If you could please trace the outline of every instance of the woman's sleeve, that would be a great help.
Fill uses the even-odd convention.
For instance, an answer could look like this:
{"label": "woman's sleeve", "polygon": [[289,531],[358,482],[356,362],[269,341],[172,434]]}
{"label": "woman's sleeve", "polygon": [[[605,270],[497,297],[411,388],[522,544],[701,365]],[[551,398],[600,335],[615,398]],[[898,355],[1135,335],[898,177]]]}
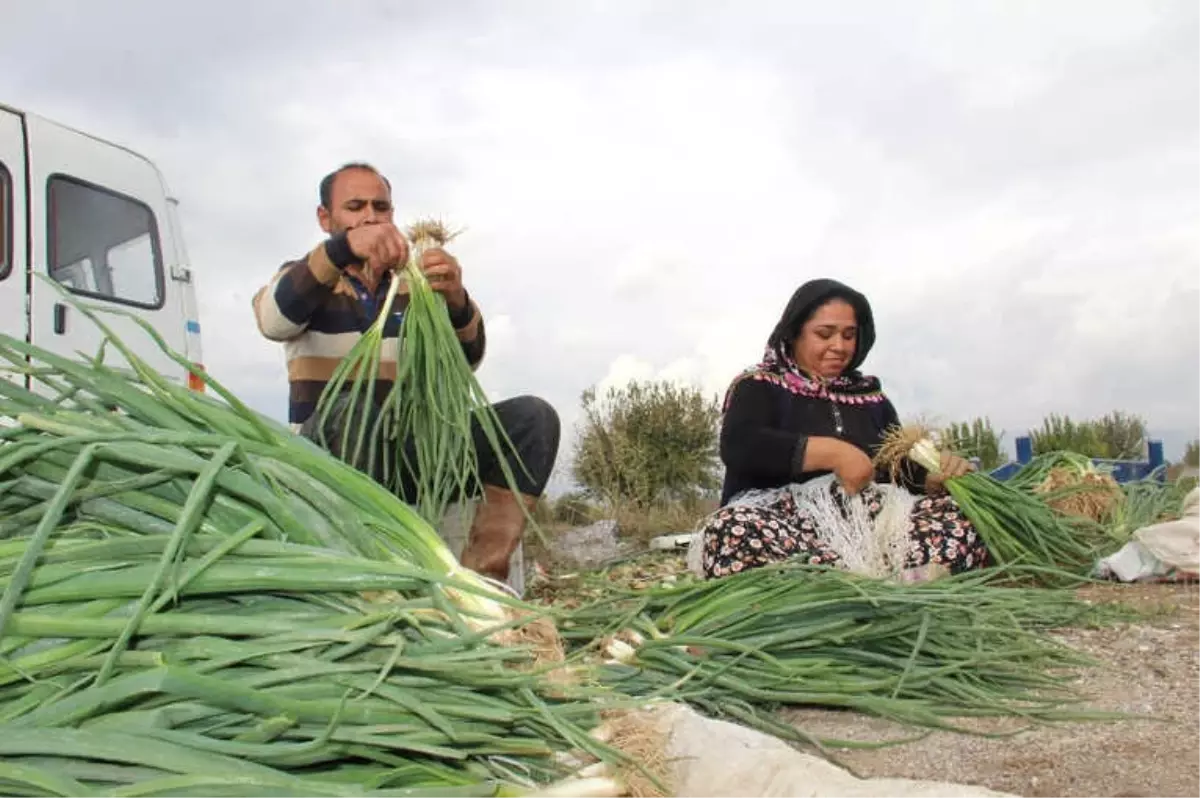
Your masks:
{"label": "woman's sleeve", "polygon": [[781,389],[767,382],[751,379],[742,379],[733,389],[723,422],[720,437],[721,458],[727,468],[769,479],[788,480],[802,471],[808,437],[776,427]]}
{"label": "woman's sleeve", "polygon": [[[925,494],[925,485],[927,470],[907,457],[902,460],[895,479],[888,468],[877,469],[876,482],[893,482],[911,492],[917,494]],[[901,423],[896,410],[890,400],[885,398],[882,411],[884,423],[882,433],[886,434],[892,427],[899,427]],[[871,450],[872,457],[878,449],[878,445]]]}

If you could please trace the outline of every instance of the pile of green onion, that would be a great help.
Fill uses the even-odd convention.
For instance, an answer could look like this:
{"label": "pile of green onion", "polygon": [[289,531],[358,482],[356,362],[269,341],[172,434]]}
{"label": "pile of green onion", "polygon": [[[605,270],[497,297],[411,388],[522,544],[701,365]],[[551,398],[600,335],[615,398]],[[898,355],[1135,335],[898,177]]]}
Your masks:
{"label": "pile of green onion", "polygon": [[16,795],[400,795],[515,794],[571,775],[557,755],[577,751],[615,763],[621,756],[588,735],[604,705],[591,690],[552,680],[521,633],[535,621],[536,607],[519,604],[458,564],[432,527],[375,481],[245,407],[210,377],[198,373],[224,403],[161,378],[109,332],[125,366],[67,360],[8,336],[0,336],[0,358],[39,386],[36,393],[0,376],[0,676],[0,793]]}
{"label": "pile of green onion", "polygon": [[1071,708],[1080,698],[1070,689],[1068,669],[1088,662],[1041,631],[1075,622],[1090,611],[1068,591],[1002,586],[1009,576],[997,568],[920,583],[891,582],[798,563],[781,563],[718,579],[616,594],[570,612],[559,624],[576,657],[601,657],[600,681],[628,695],[684,700],[706,714],[731,718],[794,741],[810,741],[802,731],[779,720],[775,710],[790,706],[813,706],[854,710],[921,727],[964,730],[953,718],[1008,715],[1036,722],[1092,715]]}
{"label": "pile of green onion", "polygon": [[[14,612],[6,613],[0,647],[0,792],[6,795],[282,795],[451,795],[514,794],[567,776],[554,754],[579,747],[608,756],[586,733],[600,723],[596,705],[582,695],[571,699],[520,667],[529,657],[519,649],[487,644],[429,592],[427,578],[404,567],[324,550],[252,537],[253,525],[238,535],[192,534],[184,540],[109,525],[102,531],[83,523],[66,525],[43,552]],[[0,544],[0,583],[8,592],[21,568],[27,541],[16,539]],[[355,593],[368,588],[402,595],[386,603],[368,601]]]}

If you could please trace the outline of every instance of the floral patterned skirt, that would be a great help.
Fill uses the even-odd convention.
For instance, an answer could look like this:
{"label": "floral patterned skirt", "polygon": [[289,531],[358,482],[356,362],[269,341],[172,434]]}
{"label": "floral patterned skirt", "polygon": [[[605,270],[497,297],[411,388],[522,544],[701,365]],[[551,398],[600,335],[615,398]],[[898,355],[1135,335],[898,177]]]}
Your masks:
{"label": "floral patterned skirt", "polygon": [[[858,534],[873,535],[871,527],[879,518],[892,490],[907,498],[897,554],[894,570],[909,572],[929,566],[956,573],[986,565],[989,556],[985,545],[953,499],[947,495],[913,497],[895,486],[869,484],[855,497],[848,497],[835,479],[815,485],[791,486],[757,493],[753,501],[735,501],[710,515],[701,526],[702,566],[705,577],[719,577],[793,558],[817,565],[847,566],[846,535],[839,537],[828,527],[854,523],[869,527]],[[830,524],[828,514],[822,521],[804,496],[826,491],[827,506],[840,508],[842,517]]]}

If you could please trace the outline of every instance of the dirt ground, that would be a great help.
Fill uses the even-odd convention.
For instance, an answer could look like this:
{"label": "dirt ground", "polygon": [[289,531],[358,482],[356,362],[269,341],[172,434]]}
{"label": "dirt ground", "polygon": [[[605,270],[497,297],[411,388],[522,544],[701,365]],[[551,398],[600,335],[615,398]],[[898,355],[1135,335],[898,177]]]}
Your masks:
{"label": "dirt ground", "polygon": [[[876,749],[832,749],[837,759],[862,777],[891,777],[938,780],[977,785],[1025,796],[1200,796],[1200,588],[1194,585],[1105,585],[1088,588],[1082,595],[1096,602],[1115,602],[1137,610],[1137,622],[1069,630],[1057,636],[1101,662],[1098,668],[1083,671],[1078,686],[1091,697],[1089,708],[1154,716],[1157,720],[1128,720],[1054,724],[1000,739],[936,732],[918,741]],[[818,710],[796,710],[789,713],[790,721],[818,737],[859,741],[895,739],[909,736],[913,730],[867,716]]]}

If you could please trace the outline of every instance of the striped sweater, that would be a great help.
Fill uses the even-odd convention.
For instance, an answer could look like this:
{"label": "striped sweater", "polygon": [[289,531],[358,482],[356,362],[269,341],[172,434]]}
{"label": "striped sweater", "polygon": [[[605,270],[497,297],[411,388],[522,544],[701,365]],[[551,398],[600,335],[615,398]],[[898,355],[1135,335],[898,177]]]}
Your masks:
{"label": "striped sweater", "polygon": [[[296,430],[309,418],[339,363],[375,321],[393,276],[385,276],[372,294],[359,278],[343,236],[336,236],[313,249],[306,257],[283,264],[269,283],[258,290],[252,301],[258,328],[267,339],[283,343],[289,382],[289,421]],[[408,302],[407,287],[401,286],[384,329],[384,345],[379,368],[378,389],[384,395],[396,377],[399,326]],[[468,363],[475,369],[483,358],[486,342],[482,315],[470,297],[465,311],[451,317]]]}

